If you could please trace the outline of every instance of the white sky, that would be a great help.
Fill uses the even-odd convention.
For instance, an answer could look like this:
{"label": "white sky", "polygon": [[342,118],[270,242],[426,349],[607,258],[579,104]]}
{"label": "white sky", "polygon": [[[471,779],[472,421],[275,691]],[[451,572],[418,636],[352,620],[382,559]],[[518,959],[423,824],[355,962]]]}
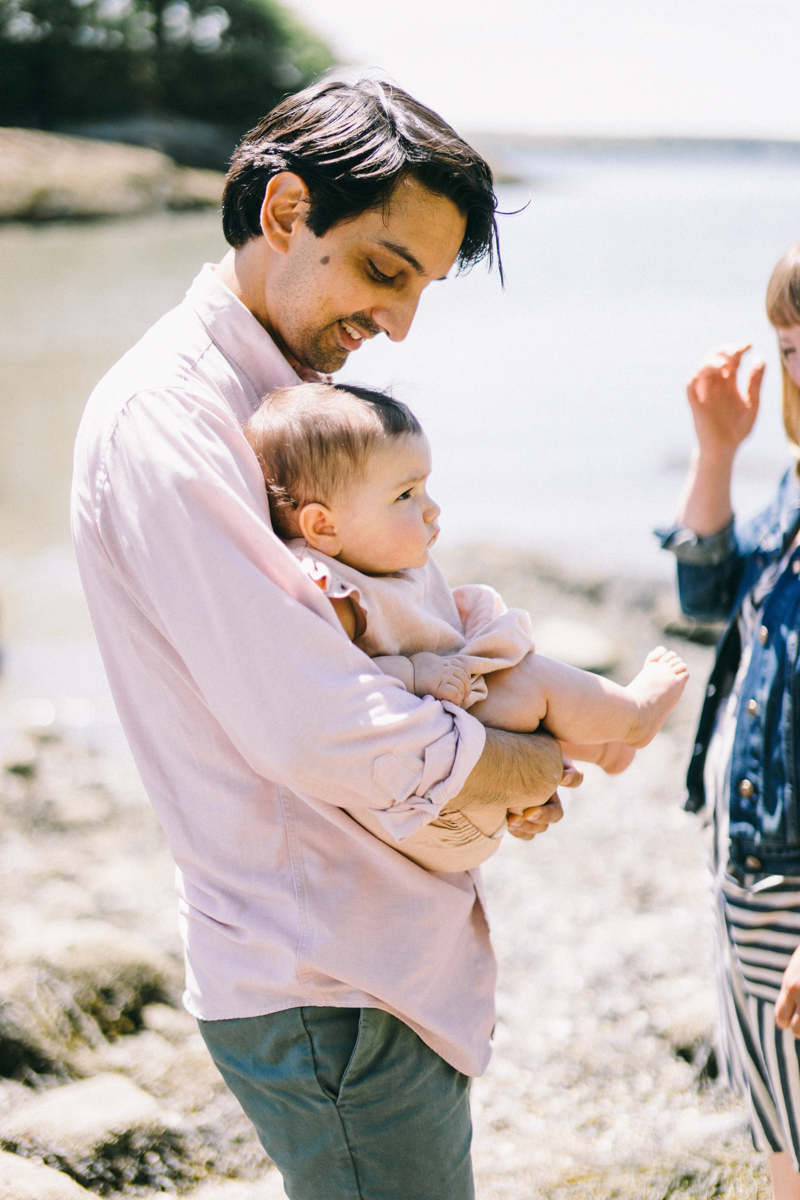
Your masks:
{"label": "white sky", "polygon": [[796,0],[482,0],[286,0],[287,5],[328,40],[343,61],[381,70],[461,130],[551,134],[692,135],[800,138],[800,2]]}

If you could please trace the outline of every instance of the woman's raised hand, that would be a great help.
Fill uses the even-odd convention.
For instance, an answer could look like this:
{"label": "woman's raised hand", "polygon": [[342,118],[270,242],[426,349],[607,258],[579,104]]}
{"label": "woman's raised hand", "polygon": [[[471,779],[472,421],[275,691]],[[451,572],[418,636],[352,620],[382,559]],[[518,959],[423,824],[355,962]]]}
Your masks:
{"label": "woman's raised hand", "polygon": [[701,451],[720,452],[733,452],[752,430],[758,411],[761,387],[765,366],[764,361],[757,361],[751,369],[744,394],[739,390],[737,374],[742,357],[750,347],[750,343],[734,349],[721,349],[700,366],[687,385],[687,394],[693,417]]}

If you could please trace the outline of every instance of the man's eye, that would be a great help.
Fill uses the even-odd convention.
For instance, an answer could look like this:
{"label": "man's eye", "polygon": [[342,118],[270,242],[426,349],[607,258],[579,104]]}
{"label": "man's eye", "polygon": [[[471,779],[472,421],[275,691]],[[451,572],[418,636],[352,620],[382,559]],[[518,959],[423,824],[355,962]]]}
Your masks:
{"label": "man's eye", "polygon": [[784,358],[788,357],[791,354],[795,352],[794,347],[782,347],[782,353]]}
{"label": "man's eye", "polygon": [[377,282],[384,283],[392,283],[396,277],[384,274],[379,270],[371,260],[367,260],[368,268],[370,274]]}

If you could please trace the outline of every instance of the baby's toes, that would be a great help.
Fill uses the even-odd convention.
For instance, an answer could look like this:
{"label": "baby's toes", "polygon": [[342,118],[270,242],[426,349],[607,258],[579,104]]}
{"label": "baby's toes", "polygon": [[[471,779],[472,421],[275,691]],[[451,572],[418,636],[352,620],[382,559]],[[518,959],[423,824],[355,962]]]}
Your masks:
{"label": "baby's toes", "polygon": [[645,664],[659,661],[663,661],[665,657],[672,653],[662,646],[656,646],[646,657]]}

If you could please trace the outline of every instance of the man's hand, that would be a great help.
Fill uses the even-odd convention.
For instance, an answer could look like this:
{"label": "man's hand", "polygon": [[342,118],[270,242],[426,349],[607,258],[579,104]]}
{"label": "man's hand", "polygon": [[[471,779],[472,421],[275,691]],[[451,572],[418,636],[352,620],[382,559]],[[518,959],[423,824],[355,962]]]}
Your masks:
{"label": "man's hand", "polygon": [[509,812],[508,821],[508,831],[512,836],[525,840],[531,840],[539,834],[546,831],[550,824],[558,822],[563,817],[563,808],[557,792],[545,804],[530,807],[517,814]]}
{"label": "man's hand", "polygon": [[[546,831],[549,826],[561,820],[563,813],[563,808],[557,792],[544,804],[529,807],[518,813],[508,812],[508,830],[510,834],[523,840],[529,840],[541,833]],[[572,788],[580,786],[583,780],[583,774],[571,761],[564,758],[561,786]]]}
{"label": "man's hand", "polygon": [[795,951],[784,973],[780,992],[775,1009],[775,1018],[778,1028],[782,1030],[790,1029],[795,1038],[800,1039],[800,945]]}
{"label": "man's hand", "polygon": [[577,786],[582,777],[570,763],[565,766],[559,744],[545,733],[520,734],[487,727],[483,753],[468,777],[462,791],[445,805],[442,812],[488,809],[515,810],[520,813],[533,806],[544,806],[553,796],[560,781],[566,786]]}
{"label": "man's hand", "polygon": [[445,700],[460,706],[468,697],[471,686],[471,675],[457,660],[427,652],[420,652],[410,656],[414,677],[413,691],[418,696],[430,695],[439,700]]}

